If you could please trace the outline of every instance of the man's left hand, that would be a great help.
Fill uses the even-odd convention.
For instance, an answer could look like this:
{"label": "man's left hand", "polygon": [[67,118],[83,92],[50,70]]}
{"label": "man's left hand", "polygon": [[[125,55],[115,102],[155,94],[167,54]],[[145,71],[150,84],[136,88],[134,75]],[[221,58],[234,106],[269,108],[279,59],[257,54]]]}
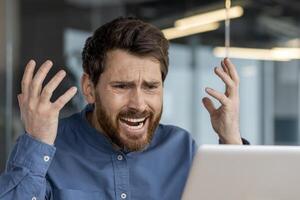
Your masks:
{"label": "man's left hand", "polygon": [[211,121],[213,128],[218,135],[222,143],[227,144],[242,144],[239,127],[239,77],[237,71],[235,67],[227,57],[221,63],[221,67],[216,67],[214,71],[215,71],[216,75],[225,83],[226,87],[225,93],[222,93],[211,88],[206,88],[205,90],[209,95],[218,100],[221,104],[220,108],[215,108],[212,101],[207,97],[203,98],[202,100],[205,107],[208,111],[210,115]]}

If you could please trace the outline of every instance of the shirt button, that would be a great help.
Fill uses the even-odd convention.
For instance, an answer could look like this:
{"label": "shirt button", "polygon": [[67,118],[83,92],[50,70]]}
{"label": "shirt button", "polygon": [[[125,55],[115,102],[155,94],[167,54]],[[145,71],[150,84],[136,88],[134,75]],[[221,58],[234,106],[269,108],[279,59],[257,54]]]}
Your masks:
{"label": "shirt button", "polygon": [[123,156],[122,155],[118,155],[117,158],[119,161],[123,160]]}
{"label": "shirt button", "polygon": [[122,199],[126,199],[127,196],[126,193],[122,193],[121,196]]}
{"label": "shirt button", "polygon": [[44,161],[47,162],[51,159],[50,158],[49,156],[44,156]]}
{"label": "shirt button", "polygon": [[37,198],[36,197],[32,197],[32,200],[37,200]]}

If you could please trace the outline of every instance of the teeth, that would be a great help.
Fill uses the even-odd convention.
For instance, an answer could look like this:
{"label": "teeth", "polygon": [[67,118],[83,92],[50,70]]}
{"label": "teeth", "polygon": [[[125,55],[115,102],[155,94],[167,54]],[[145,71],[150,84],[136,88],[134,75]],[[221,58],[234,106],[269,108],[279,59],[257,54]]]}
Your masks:
{"label": "teeth", "polygon": [[130,129],[134,130],[141,129],[143,127],[144,123],[139,123],[139,125],[135,126],[131,126],[123,122],[122,122],[124,125]]}
{"label": "teeth", "polygon": [[146,117],[138,119],[130,118],[122,118],[122,120],[131,122],[135,123],[142,122],[146,119],[144,118]]}

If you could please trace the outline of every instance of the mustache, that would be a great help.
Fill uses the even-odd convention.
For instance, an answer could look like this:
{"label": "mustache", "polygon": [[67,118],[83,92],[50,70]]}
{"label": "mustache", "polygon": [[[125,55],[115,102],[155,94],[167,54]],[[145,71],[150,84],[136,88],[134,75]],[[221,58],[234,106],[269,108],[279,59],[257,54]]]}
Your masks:
{"label": "mustache", "polygon": [[153,115],[153,112],[151,111],[146,110],[142,111],[142,112],[136,109],[132,108],[127,108],[129,109],[124,110],[119,113],[119,118],[144,118],[144,117],[146,118]]}

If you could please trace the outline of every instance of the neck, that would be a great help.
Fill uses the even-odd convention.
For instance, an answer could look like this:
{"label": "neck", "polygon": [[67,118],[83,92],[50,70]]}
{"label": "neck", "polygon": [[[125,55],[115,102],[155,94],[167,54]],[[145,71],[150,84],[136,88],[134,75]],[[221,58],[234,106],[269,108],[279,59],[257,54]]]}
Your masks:
{"label": "neck", "polygon": [[98,131],[104,134],[105,134],[102,129],[98,122],[97,116],[95,111],[94,110],[90,112],[88,112],[86,113],[86,117],[91,126],[95,128]]}

